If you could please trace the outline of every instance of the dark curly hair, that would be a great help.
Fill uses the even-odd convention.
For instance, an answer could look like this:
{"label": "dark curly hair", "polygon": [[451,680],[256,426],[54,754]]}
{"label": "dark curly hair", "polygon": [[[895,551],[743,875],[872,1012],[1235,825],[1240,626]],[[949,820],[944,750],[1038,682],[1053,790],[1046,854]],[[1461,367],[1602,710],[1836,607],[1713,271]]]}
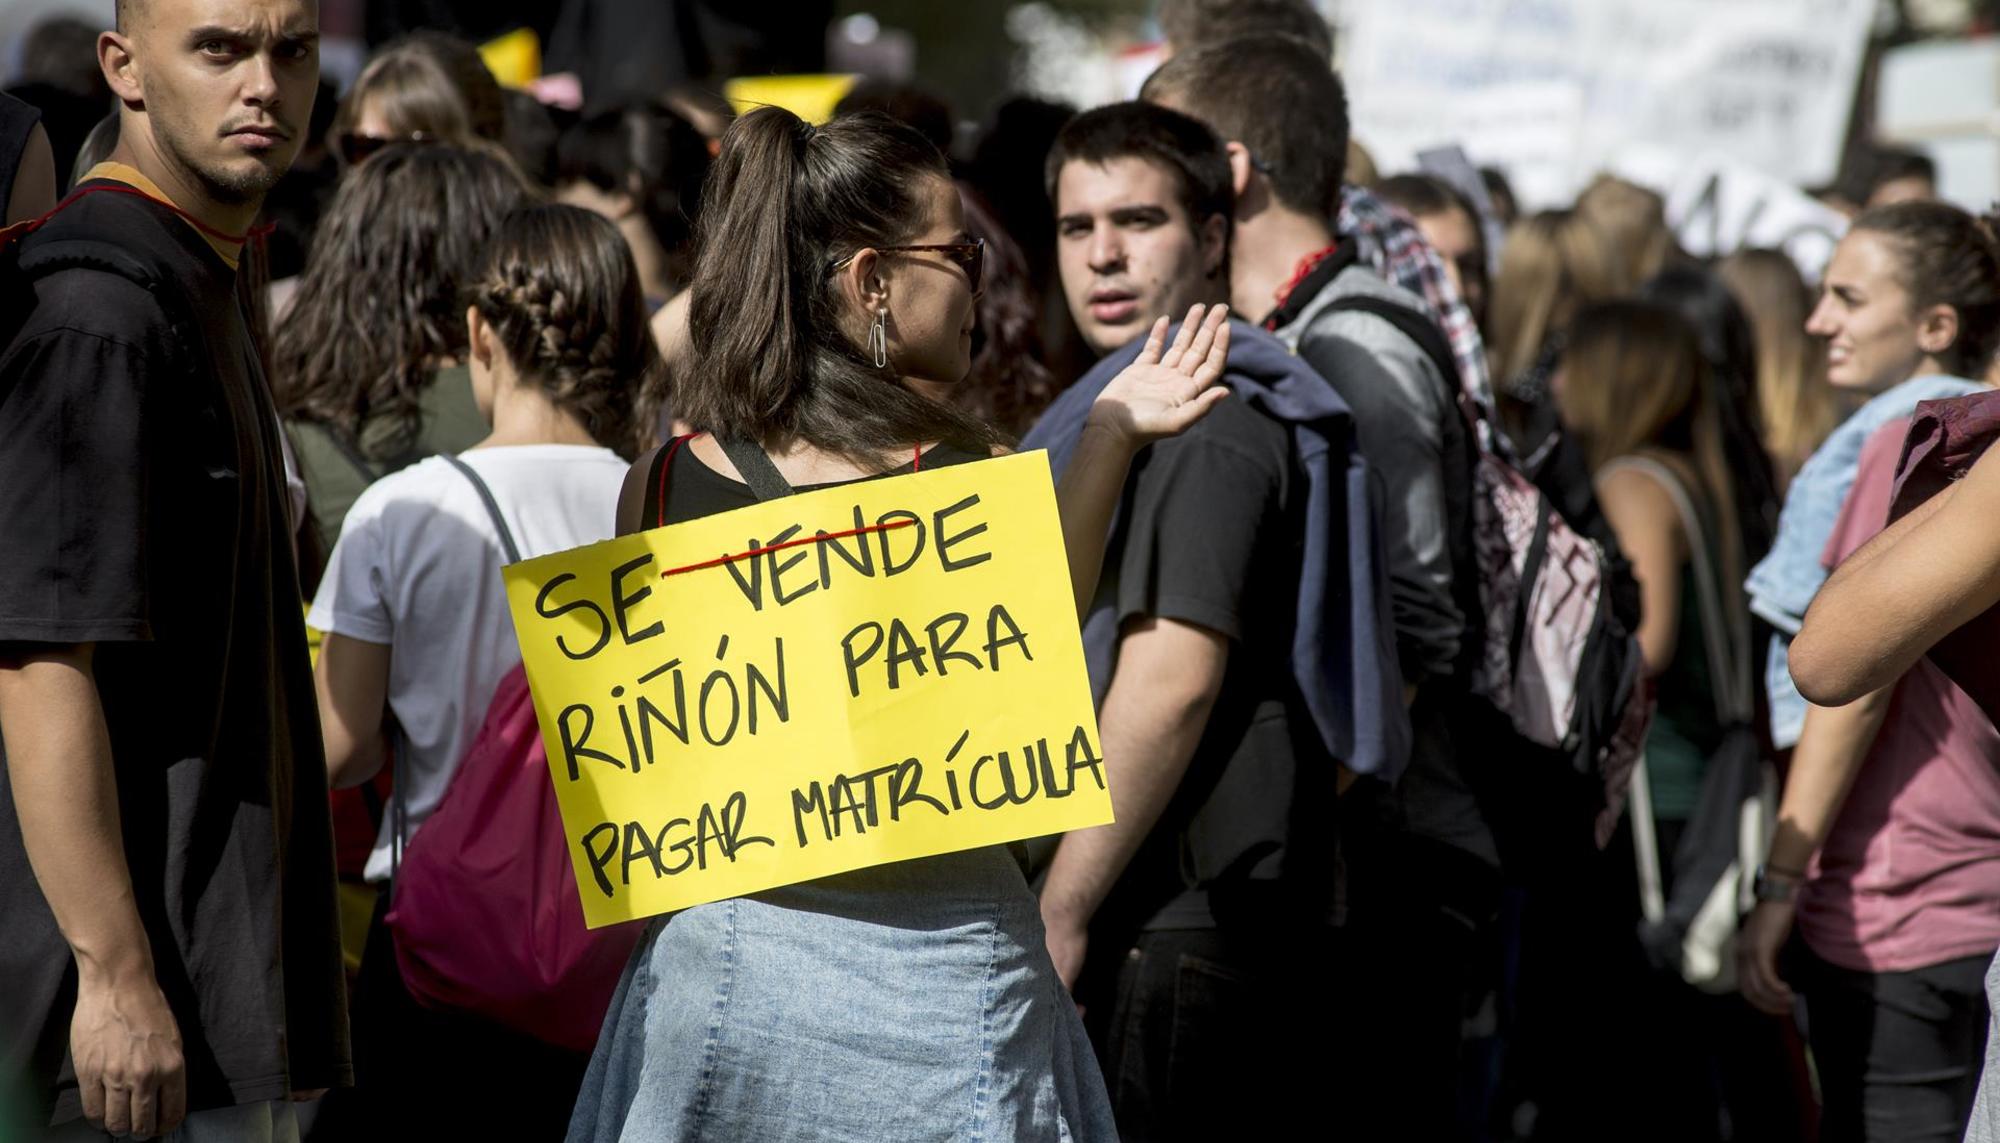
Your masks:
{"label": "dark curly hair", "polygon": [[633,257],[617,226],[586,209],[557,204],[527,207],[507,215],[494,235],[486,261],[469,289],[469,302],[492,327],[523,382],[537,386],[558,408],[575,415],[594,439],[629,459],[651,444],[664,379]]}
{"label": "dark curly hair", "polygon": [[499,219],[529,199],[529,190],[511,161],[495,150],[430,143],[394,144],[347,174],[316,232],[299,287],[276,330],[273,379],[282,415],[321,424],[358,443],[364,422],[390,417],[397,425],[376,459],[386,460],[405,452],[421,430],[421,398],[441,361],[464,356],[467,346],[461,291]]}

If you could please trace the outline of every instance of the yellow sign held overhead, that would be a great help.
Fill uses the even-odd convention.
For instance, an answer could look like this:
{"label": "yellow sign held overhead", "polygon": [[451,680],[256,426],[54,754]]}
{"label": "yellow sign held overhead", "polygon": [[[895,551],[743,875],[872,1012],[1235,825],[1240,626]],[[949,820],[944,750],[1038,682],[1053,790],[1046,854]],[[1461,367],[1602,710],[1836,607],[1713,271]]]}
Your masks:
{"label": "yellow sign held overhead", "polygon": [[803,74],[797,75],[747,76],[730,79],[724,84],[724,93],[740,115],[761,105],[784,107],[809,123],[820,124],[832,118],[835,108],[855,85],[859,77],[851,74]]}
{"label": "yellow sign held overhead", "polygon": [[483,61],[501,86],[509,88],[524,88],[541,74],[540,41],[532,30],[524,28],[512,31],[480,45],[478,49]]}
{"label": "yellow sign held overhead", "polygon": [[823,489],[515,564],[505,570],[507,588],[588,924],[595,927],[879,864],[1106,824],[1112,814],[1047,459],[1038,453]]}

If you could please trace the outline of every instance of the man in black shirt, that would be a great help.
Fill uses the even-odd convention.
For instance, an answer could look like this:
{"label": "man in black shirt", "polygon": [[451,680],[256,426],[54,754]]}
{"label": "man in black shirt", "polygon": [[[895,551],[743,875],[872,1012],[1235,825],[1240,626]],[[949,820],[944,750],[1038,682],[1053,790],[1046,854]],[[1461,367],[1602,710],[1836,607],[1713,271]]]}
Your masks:
{"label": "man in black shirt", "polygon": [[[1334,769],[1300,704],[1292,670],[1306,496],[1289,428],[1239,392],[1186,435],[1151,447],[1135,462],[1107,553],[1098,609],[1108,606],[1116,625],[1115,664],[1101,689],[1100,726],[1117,821],[1062,837],[1048,873],[1041,904],[1052,959],[1085,1008],[1125,1139],[1261,1134],[1293,1120],[1291,1109],[1314,1098],[1314,1053],[1295,1039],[1313,1023],[1301,967],[1323,950],[1330,865],[1314,860],[1317,840],[1290,827],[1298,787],[1324,782],[1319,804],[1331,808]],[[1085,112],[1062,130],[1050,159],[1060,272],[1073,317],[1096,352],[1109,355],[1142,335],[1157,315],[1227,298],[1228,163],[1213,133],[1184,115],[1140,103]],[[1045,442],[1050,418],[1062,418],[1065,400],[1024,443]]]}
{"label": "man in black shirt", "polygon": [[1388,489],[1381,524],[1394,599],[1393,616],[1414,739],[1408,770],[1393,788],[1365,782],[1344,799],[1342,852],[1350,874],[1340,964],[1349,989],[1340,1009],[1344,1074],[1354,1081],[1340,1120],[1363,1137],[1438,1138],[1453,1133],[1467,983],[1493,968],[1480,958],[1500,901],[1499,852],[1476,784],[1474,742],[1460,739],[1471,710],[1465,679],[1480,649],[1478,575],[1473,548],[1473,442],[1456,400],[1460,385],[1401,326],[1354,304],[1373,303],[1420,314],[1423,301],[1384,279],[1360,252],[1357,237],[1335,233],[1349,136],[1344,88],[1321,50],[1286,36],[1265,34],[1190,46],[1148,77],[1141,98],[1188,113],[1218,132],[1231,156],[1238,206],[1231,246],[1232,301],[1286,339],[1347,400],[1361,445]]}
{"label": "man in black shirt", "polygon": [[120,0],[117,30],[100,38],[100,61],[121,106],[119,149],[80,184],[91,192],[23,242],[20,258],[32,299],[0,361],[0,911],[0,1066],[26,1078],[48,1124],[146,1136],[185,1125],[205,1138],[297,1137],[290,1099],[350,1081],[324,769],[303,631],[278,425],[234,290],[235,260],[264,194],[292,161],[317,85],[317,16],[312,0]]}

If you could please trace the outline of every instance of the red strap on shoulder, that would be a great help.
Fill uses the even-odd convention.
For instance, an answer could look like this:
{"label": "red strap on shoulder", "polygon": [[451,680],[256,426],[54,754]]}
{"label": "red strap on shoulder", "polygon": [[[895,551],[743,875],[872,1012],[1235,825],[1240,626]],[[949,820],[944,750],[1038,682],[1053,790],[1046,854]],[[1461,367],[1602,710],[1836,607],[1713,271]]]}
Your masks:
{"label": "red strap on shoulder", "polygon": [[682,445],[701,433],[691,433],[675,437],[668,444],[660,465],[656,494],[657,507],[655,528],[665,526],[666,491],[668,475],[674,456]]}
{"label": "red strap on shoulder", "polygon": [[154,197],[136,187],[120,183],[100,182],[77,188],[54,207],[37,218],[22,221],[0,230],[0,248],[4,248],[40,228],[62,211],[82,198],[98,193],[115,193],[142,198],[159,204],[186,221],[200,232],[220,241],[243,245],[253,238],[262,238],[274,230],[274,224],[260,224],[243,235],[233,235],[211,226],[174,204]]}
{"label": "red strap on shoulder", "polygon": [[921,443],[913,444],[913,460],[912,464],[913,472],[921,471],[922,456]]}

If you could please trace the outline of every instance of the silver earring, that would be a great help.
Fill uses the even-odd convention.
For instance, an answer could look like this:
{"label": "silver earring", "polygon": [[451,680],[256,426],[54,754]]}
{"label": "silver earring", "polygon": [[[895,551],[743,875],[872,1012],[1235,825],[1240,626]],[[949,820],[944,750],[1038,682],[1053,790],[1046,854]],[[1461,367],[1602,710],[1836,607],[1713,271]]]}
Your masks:
{"label": "silver earring", "polygon": [[879,369],[887,368],[888,362],[886,327],[886,310],[877,311],[875,319],[871,327],[869,337],[875,367]]}

